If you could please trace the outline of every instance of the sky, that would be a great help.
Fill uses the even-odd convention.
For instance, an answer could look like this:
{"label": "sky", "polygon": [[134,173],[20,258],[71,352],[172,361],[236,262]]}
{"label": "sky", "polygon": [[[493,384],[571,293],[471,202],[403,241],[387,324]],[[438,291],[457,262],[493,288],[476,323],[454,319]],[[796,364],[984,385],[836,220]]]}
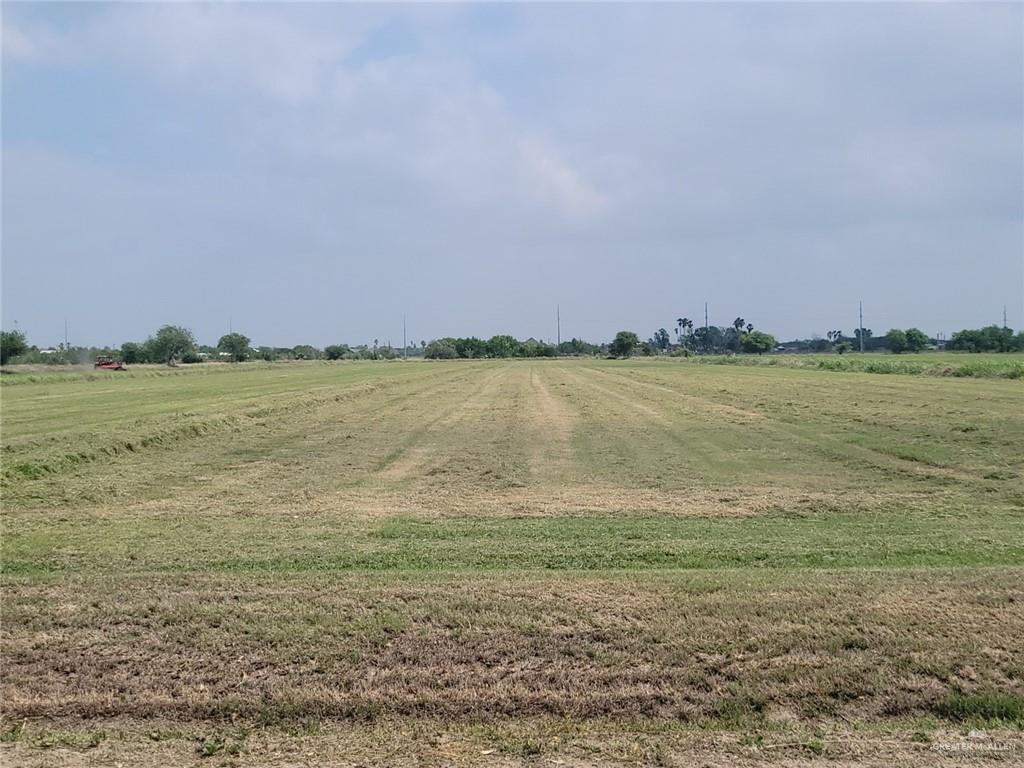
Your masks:
{"label": "sky", "polygon": [[562,336],[602,342],[624,328],[646,337],[682,316],[727,326],[737,315],[782,339],[856,328],[858,300],[874,333],[914,325],[932,334],[995,323],[1024,327],[1024,3],[454,4],[75,4],[2,3],[2,323],[42,347],[62,341],[67,320],[72,344],[115,345],[144,338],[163,324],[184,325],[210,345],[231,327],[261,345],[401,343],[404,314],[410,340],[503,333],[554,340],[559,306]]}

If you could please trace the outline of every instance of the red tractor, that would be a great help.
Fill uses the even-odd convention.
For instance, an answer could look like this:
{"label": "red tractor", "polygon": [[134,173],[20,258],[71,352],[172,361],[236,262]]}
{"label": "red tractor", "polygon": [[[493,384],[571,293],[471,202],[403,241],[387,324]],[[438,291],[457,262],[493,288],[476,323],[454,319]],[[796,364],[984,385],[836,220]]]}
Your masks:
{"label": "red tractor", "polygon": [[94,369],[113,370],[117,371],[126,369],[122,362],[116,361],[111,356],[98,356],[94,364]]}

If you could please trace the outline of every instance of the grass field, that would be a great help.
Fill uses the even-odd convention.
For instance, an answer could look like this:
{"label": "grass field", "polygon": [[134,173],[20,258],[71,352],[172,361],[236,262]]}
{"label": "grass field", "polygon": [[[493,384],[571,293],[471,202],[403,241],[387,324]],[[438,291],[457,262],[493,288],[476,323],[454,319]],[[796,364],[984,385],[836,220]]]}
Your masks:
{"label": "grass field", "polygon": [[926,352],[911,354],[872,353],[839,355],[834,353],[824,354],[715,355],[695,356],[688,359],[691,363],[772,366],[847,372],[965,377],[1024,379],[1024,354],[941,352]]}
{"label": "grass field", "polygon": [[16,374],[2,379],[3,585],[2,752],[11,765],[279,765],[742,764],[828,760],[835,766],[1024,761],[1024,386],[1019,380],[847,372],[777,366],[694,365],[686,361],[580,361],[254,364],[134,370],[124,374]]}

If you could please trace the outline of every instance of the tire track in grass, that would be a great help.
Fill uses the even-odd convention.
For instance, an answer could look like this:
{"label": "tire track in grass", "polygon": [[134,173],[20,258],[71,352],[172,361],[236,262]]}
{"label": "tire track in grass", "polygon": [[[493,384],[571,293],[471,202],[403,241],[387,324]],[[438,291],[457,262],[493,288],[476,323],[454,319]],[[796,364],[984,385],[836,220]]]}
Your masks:
{"label": "tire track in grass", "polygon": [[[861,461],[875,469],[890,471],[917,479],[949,479],[972,484],[977,483],[982,478],[952,467],[927,465],[886,452],[841,439],[820,428],[816,428],[811,436],[809,429],[783,422],[767,414],[757,412],[758,421],[768,428],[800,444],[819,456],[825,458],[834,464],[839,463],[845,471],[849,471],[851,460]],[[588,369],[608,377],[630,382],[640,386],[703,402],[714,403],[706,399],[685,393],[675,388],[643,381],[611,372]],[[741,414],[748,413],[732,406],[725,406],[730,412],[737,411]]]}
{"label": "tire track in grass", "polygon": [[495,382],[502,374],[505,369],[493,369],[481,374],[481,368],[474,368],[458,381],[461,386],[468,379],[472,387],[467,395],[459,397],[459,390],[453,391],[452,382],[447,382],[441,388],[448,396],[448,400],[443,402],[434,397],[430,405],[438,409],[421,424],[410,432],[407,440],[397,449],[388,455],[375,471],[375,477],[386,482],[401,482],[416,477],[422,477],[431,470],[441,446],[450,442],[442,438],[451,433],[456,425],[468,419],[470,414],[482,409],[481,403],[486,403]]}
{"label": "tire track in grass", "polygon": [[[577,416],[566,404],[564,398],[553,393],[544,379],[553,371],[548,364],[533,364],[530,369],[530,398],[526,406],[526,416],[529,420],[531,429],[531,447],[529,461],[531,480],[537,483],[548,484],[563,479],[566,475],[571,474],[574,467],[571,440]],[[564,382],[558,382],[558,386],[563,386]]]}
{"label": "tire track in grass", "polygon": [[[299,454],[301,458],[298,463],[285,461],[277,470],[294,475],[297,466],[301,472],[363,474],[368,476],[379,472],[406,449],[404,445],[388,454],[384,461],[364,469],[342,461],[343,457],[355,454],[365,457],[369,453],[365,448],[365,436],[390,437],[394,432],[394,416],[396,407],[415,411],[420,401],[435,399],[442,393],[473,379],[477,374],[476,370],[448,370],[425,372],[424,378],[407,382],[415,386],[381,392],[382,399],[368,397],[349,404],[339,413],[329,411],[319,414],[312,426],[307,422],[296,422],[275,433],[275,442],[270,448],[268,458],[286,459],[288,454]],[[252,469],[265,479],[266,471],[257,467]],[[353,437],[361,437],[357,444]]]}
{"label": "tire track in grass", "polygon": [[628,382],[644,388],[657,390],[672,394],[674,397],[681,398],[694,405],[694,413],[707,413],[738,418],[745,422],[755,422],[767,418],[764,413],[738,407],[666,386],[644,381],[637,377],[632,377],[598,368],[588,367],[587,370],[607,379],[612,379],[623,383]]}
{"label": "tire track in grass", "polygon": [[[707,469],[736,463],[736,459],[715,443],[709,440],[695,439],[681,430],[679,422],[669,417],[662,408],[655,408],[618,389],[606,387],[587,374],[598,373],[595,369],[587,367],[571,374],[578,384],[620,404],[630,411],[643,417],[644,421],[658,428],[665,443],[663,457],[671,462],[685,460],[689,470],[688,474],[691,480],[702,480]],[[622,445],[620,452],[632,455],[636,451],[635,446]],[[621,386],[624,382],[615,381],[614,386]],[[694,427],[700,423],[694,420]],[[694,461],[695,456],[701,460]]]}
{"label": "tire track in grass", "polygon": [[[290,424],[286,430],[277,432],[275,441],[268,456],[269,464],[247,466],[243,472],[231,471],[225,479],[237,485],[269,480],[271,475],[278,474],[284,485],[294,484],[295,471],[321,476],[343,472],[350,475],[378,471],[353,467],[351,463],[343,461],[354,454],[365,455],[366,451],[358,448],[352,438],[361,434],[390,435],[389,422],[396,407],[416,407],[407,405],[431,398],[451,389],[453,384],[470,380],[476,372],[467,370],[455,372],[440,370],[422,374],[424,378],[408,381],[412,386],[381,392],[383,399],[369,397],[347,405],[341,413],[335,414],[329,410],[316,419],[312,429],[306,422]],[[301,455],[299,464],[286,460],[289,453]]]}
{"label": "tire track in grass", "polygon": [[[113,461],[82,465],[77,471],[44,478],[24,490],[25,498],[18,498],[19,503],[38,504],[44,500],[49,509],[73,505],[78,511],[125,503],[138,509],[166,510],[169,506],[191,511],[223,508],[242,510],[246,503],[256,510],[288,489],[302,489],[296,498],[307,499],[328,474],[352,473],[351,465],[342,466],[341,455],[361,456],[361,442],[349,439],[359,433],[371,433],[378,415],[413,397],[427,397],[452,387],[446,371],[427,371],[388,381],[385,386],[342,389],[340,398],[318,399],[316,406],[305,400],[300,407],[290,409],[288,400],[272,408],[229,429],[204,435],[204,439],[184,440],[157,450],[129,453]],[[97,487],[105,487],[98,497]]]}

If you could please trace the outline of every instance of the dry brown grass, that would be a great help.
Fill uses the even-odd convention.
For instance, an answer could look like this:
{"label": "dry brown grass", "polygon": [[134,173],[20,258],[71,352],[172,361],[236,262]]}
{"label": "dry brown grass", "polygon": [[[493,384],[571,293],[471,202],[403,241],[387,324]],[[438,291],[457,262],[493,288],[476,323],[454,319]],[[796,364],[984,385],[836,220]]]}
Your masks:
{"label": "dry brown grass", "polygon": [[600,721],[576,723],[544,718],[525,718],[513,723],[466,726],[443,721],[384,718],[373,723],[325,723],[288,732],[277,729],[249,729],[229,725],[213,728],[162,721],[135,722],[107,721],[85,730],[28,725],[22,741],[7,750],[5,764],[27,768],[83,768],[87,766],[168,766],[203,765],[355,768],[359,766],[468,766],[486,768],[537,765],[584,768],[632,765],[677,766],[780,766],[790,768],[824,765],[840,768],[884,768],[919,765],[1018,765],[1022,747],[1019,734],[996,730],[970,736],[955,730],[936,729],[926,740],[911,724],[883,731],[867,732],[845,725],[822,725],[801,731],[780,720],[764,737],[752,738],[726,732],[709,732],[671,725],[656,727]]}
{"label": "dry brown grass", "polygon": [[925,585],[912,575],[829,573],[821,586],[805,584],[803,577],[667,575],[657,579],[572,577],[382,578],[127,578],[116,584],[102,579],[75,586],[20,584],[5,608],[3,694],[8,717],[258,717],[267,712],[345,718],[385,714],[480,719],[518,715],[556,715],[577,718],[642,716],[691,722],[731,714],[754,717],[774,707],[802,717],[839,716],[865,720],[935,712],[952,686],[982,690],[1020,690],[1019,656],[1024,617],[1012,608],[1024,599],[1019,570],[974,574],[932,573]]}

